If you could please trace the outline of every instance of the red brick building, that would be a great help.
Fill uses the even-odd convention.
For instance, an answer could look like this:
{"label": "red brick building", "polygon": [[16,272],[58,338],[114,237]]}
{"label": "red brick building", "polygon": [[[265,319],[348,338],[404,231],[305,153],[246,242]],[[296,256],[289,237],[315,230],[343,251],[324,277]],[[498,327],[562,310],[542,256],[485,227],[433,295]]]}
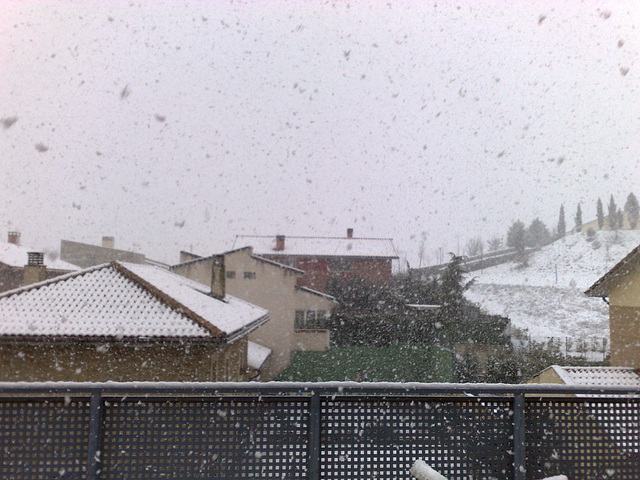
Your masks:
{"label": "red brick building", "polygon": [[298,285],[306,286],[319,291],[326,291],[326,283],[329,278],[336,277],[346,280],[359,276],[373,283],[382,284],[390,284],[392,279],[392,261],[398,258],[391,238],[359,238],[353,236],[353,229],[348,229],[346,237],[310,237],[277,235],[273,236],[251,235],[237,235],[233,248],[252,246],[255,253],[263,257],[303,270],[305,274],[298,278]]}

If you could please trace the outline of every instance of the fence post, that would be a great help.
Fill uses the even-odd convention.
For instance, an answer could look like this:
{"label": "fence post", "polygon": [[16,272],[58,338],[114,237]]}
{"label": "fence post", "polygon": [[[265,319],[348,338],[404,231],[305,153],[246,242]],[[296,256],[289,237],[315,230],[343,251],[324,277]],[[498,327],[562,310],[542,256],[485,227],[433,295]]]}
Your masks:
{"label": "fence post", "polygon": [[518,393],[514,395],[514,414],[513,418],[514,424],[513,446],[514,456],[514,480],[525,480],[526,476],[526,460],[525,437],[525,398],[524,394]]}
{"label": "fence post", "polygon": [[102,432],[102,415],[103,405],[101,393],[93,393],[91,397],[90,408],[89,431],[87,459],[87,480],[97,480],[98,468],[100,461],[100,448]]}
{"label": "fence post", "polygon": [[310,399],[309,434],[309,464],[308,468],[309,474],[309,480],[319,480],[320,476],[320,428],[321,424],[320,399],[320,394],[316,391],[312,391]]}

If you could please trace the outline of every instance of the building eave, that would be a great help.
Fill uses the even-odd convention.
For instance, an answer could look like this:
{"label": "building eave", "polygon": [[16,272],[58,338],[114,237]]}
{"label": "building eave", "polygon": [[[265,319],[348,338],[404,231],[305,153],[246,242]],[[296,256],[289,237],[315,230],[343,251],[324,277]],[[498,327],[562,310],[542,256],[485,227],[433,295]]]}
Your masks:
{"label": "building eave", "polygon": [[305,273],[304,271],[290,266],[264,257],[265,256],[254,254],[250,256],[258,261],[270,264],[278,267],[284,269],[303,275]]}
{"label": "building eave", "polygon": [[325,299],[333,302],[337,304],[339,304],[339,303],[334,296],[315,290],[308,287],[304,286],[295,285],[295,289],[301,291],[317,296],[321,297]]}
{"label": "building eave", "polygon": [[640,262],[640,245],[635,248],[626,256],[606,273],[584,292],[586,296],[595,297],[609,297],[609,291],[617,286],[621,280],[639,266]]}
{"label": "building eave", "polygon": [[226,336],[226,343],[232,343],[246,336],[270,320],[269,315],[265,314],[253,322],[244,326],[241,328],[231,333]]}

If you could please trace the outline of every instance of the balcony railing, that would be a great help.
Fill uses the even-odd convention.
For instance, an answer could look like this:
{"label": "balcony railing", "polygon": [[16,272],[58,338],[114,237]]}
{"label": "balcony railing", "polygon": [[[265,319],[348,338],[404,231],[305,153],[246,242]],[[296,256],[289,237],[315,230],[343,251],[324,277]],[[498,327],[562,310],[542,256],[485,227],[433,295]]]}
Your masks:
{"label": "balcony railing", "polygon": [[563,474],[574,480],[597,478],[640,479],[640,387],[575,387],[559,385],[416,384],[368,383],[226,383],[192,384],[178,383],[32,384],[0,384],[0,478],[25,479],[79,479],[164,478],[197,479],[223,478],[334,479],[409,479],[408,469],[419,458],[450,479],[536,479]]}

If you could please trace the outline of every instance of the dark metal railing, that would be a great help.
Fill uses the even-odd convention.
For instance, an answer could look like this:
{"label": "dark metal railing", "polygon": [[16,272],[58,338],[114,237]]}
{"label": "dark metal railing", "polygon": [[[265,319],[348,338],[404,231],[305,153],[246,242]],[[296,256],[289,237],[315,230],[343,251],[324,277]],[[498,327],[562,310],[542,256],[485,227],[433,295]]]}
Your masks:
{"label": "dark metal railing", "polygon": [[[573,475],[606,475],[614,471],[616,478],[640,478],[640,387],[580,387],[555,385],[338,383],[41,383],[0,383],[0,452],[10,452],[0,459],[0,478],[118,478],[122,471],[132,478],[155,478],[168,475],[177,478],[244,478],[251,475],[316,479],[362,478],[365,465],[379,470],[378,477],[408,478],[408,468],[414,459],[430,455],[449,479],[484,476],[522,480],[569,472],[557,469],[574,469]],[[64,434],[54,433],[62,427]]]}

